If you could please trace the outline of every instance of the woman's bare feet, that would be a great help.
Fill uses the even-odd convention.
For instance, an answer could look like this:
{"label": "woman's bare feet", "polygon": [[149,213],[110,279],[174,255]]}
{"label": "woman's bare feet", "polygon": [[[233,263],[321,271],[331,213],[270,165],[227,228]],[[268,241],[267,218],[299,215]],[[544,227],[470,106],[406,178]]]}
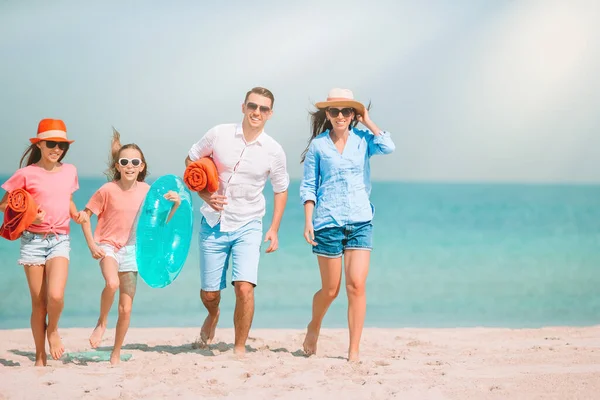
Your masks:
{"label": "woman's bare feet", "polygon": [[44,351],[37,353],[36,354],[35,366],[38,367],[42,367],[47,366],[47,355],[45,351],[44,349]]}
{"label": "woman's bare feet", "polygon": [[64,351],[64,347],[59,334],[57,330],[52,331],[47,331],[47,338],[49,343],[50,353],[53,359],[58,360],[63,355]]}
{"label": "woman's bare feet", "polygon": [[217,311],[217,313],[214,317],[209,314],[206,318],[201,329],[200,336],[200,344],[205,347],[212,343],[214,339],[215,334],[217,325],[219,319],[220,311]]}
{"label": "woman's bare feet", "polygon": [[106,325],[104,324],[98,323],[96,327],[91,335],[89,339],[89,342],[92,348],[97,348],[101,343],[103,336],[104,333],[106,329]]}
{"label": "woman's bare feet", "polygon": [[307,331],[303,345],[304,351],[307,356],[316,354],[318,337],[319,337],[320,328],[316,328],[312,327],[311,322],[307,327]]}
{"label": "woman's bare feet", "polygon": [[348,356],[348,362],[359,362],[359,355],[358,351],[354,352],[353,351],[349,351]]}

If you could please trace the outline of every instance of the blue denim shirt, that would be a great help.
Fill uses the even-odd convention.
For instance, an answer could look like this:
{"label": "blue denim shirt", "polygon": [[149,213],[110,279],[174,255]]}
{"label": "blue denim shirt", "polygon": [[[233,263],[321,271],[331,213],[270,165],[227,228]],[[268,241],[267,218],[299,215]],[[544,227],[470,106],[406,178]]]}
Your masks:
{"label": "blue denim shirt", "polygon": [[312,140],[305,158],[303,178],[300,187],[300,195],[302,204],[310,200],[316,202],[313,217],[313,224],[315,231],[327,227],[339,226],[372,220],[374,209],[370,201],[371,184],[370,179],[370,156],[377,154],[389,154],[395,150],[395,146],[388,132],[383,132],[377,136],[373,135],[370,131],[353,128],[349,133],[348,141],[341,155],[332,141],[328,130],[318,135]]}

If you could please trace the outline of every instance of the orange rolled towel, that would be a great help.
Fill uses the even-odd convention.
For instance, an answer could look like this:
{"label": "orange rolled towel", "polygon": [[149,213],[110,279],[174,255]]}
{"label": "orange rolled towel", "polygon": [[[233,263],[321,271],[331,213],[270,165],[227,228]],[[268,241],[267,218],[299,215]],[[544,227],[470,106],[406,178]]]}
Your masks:
{"label": "orange rolled towel", "polygon": [[204,157],[188,165],[185,171],[183,180],[191,191],[198,192],[205,189],[209,192],[212,193],[217,191],[219,187],[219,182],[218,171],[211,157]]}
{"label": "orange rolled towel", "polygon": [[33,198],[28,192],[23,189],[17,189],[9,193],[7,200],[7,206],[4,213],[4,218],[2,226],[0,228],[0,236],[10,240],[17,240],[21,235],[33,222],[37,215],[38,207]]}

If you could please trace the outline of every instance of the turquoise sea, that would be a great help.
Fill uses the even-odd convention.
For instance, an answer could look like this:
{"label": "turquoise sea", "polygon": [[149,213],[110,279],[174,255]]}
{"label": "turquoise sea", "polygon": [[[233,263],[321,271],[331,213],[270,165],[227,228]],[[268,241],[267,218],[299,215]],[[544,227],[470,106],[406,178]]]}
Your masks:
{"label": "turquoise sea", "polygon": [[[477,184],[433,184],[380,182],[373,184],[372,201],[376,208],[372,263],[367,285],[368,307],[366,325],[373,327],[445,327],[468,326],[534,327],[553,325],[592,325],[600,323],[600,186]],[[275,328],[303,328],[310,318],[312,297],[320,283],[316,260],[303,238],[303,212],[298,195],[299,182],[293,182],[280,233],[280,248],[275,254],[263,254],[259,272],[254,327]],[[174,283],[164,289],[151,289],[140,279],[133,309],[132,327],[175,326],[199,326],[206,314],[199,299],[199,268],[197,234],[195,234],[187,261],[181,274]],[[79,227],[73,223],[71,263],[61,327],[94,327],[99,309],[99,297],[104,283],[97,262],[91,258]],[[23,269],[16,264],[20,243],[1,240],[0,245],[0,329],[29,327],[30,301]],[[346,297],[343,289],[329,311],[324,323],[326,327],[346,327]],[[80,189],[74,196],[80,209],[104,179],[80,179]],[[232,327],[234,292],[230,286],[223,293],[221,327]],[[270,222],[272,196],[266,188],[268,207],[265,226]],[[195,231],[199,225],[198,201],[195,211]],[[111,313],[111,327],[116,321],[116,303]]]}

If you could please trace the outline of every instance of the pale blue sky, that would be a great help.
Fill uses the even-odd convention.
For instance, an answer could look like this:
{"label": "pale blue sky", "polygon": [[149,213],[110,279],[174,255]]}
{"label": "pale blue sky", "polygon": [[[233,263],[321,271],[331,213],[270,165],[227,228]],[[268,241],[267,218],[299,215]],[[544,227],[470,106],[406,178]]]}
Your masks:
{"label": "pale blue sky", "polygon": [[377,179],[423,181],[595,182],[600,182],[600,1],[395,1],[233,1],[211,2],[105,1],[94,4],[78,1],[0,1],[0,108],[4,157],[0,158],[0,174],[14,172],[20,156],[41,118],[63,118],[75,143],[66,159],[77,166],[81,176],[100,175],[105,167],[112,124],[122,132],[124,142],[137,142],[145,152],[153,177],[166,173],[183,174],[183,161],[191,144],[215,124],[241,121],[240,106],[246,91],[253,86],[266,86],[275,93],[275,113],[266,130],[285,147],[291,177],[300,178],[299,158],[309,136],[308,111],[313,103],[324,98],[331,87],[350,87],[360,101],[373,101],[372,118],[382,128],[391,131],[397,147],[395,154],[373,160],[373,176]]}

